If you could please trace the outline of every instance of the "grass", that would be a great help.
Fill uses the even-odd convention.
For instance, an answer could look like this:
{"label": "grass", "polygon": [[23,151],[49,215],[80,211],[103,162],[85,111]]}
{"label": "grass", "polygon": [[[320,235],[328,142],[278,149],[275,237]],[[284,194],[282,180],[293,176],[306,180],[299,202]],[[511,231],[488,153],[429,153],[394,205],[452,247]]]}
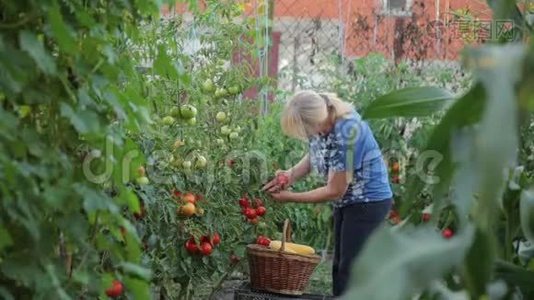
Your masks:
{"label": "grass", "polygon": [[332,260],[324,260],[318,265],[311,278],[307,288],[306,293],[312,294],[325,295],[332,295]]}

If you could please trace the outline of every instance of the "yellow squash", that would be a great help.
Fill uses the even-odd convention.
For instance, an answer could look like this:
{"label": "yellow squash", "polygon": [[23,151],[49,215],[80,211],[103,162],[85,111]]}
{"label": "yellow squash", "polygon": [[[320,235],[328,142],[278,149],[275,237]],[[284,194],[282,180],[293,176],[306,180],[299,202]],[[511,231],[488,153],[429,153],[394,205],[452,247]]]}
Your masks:
{"label": "yellow squash", "polygon": [[[285,243],[285,248],[286,252],[294,251],[295,253],[305,255],[310,255],[315,254],[315,250],[311,247],[304,245],[292,243]],[[270,243],[269,247],[274,250],[278,250],[281,248],[282,242],[277,240],[275,240]]]}

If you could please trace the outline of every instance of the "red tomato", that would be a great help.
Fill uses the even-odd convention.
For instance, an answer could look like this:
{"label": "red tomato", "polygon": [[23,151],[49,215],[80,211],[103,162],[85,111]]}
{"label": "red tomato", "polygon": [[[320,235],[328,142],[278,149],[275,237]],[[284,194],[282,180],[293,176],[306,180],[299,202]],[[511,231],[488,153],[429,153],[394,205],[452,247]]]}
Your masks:
{"label": "red tomato", "polygon": [[200,251],[202,255],[207,256],[211,255],[213,248],[211,244],[207,242],[205,242],[201,244]]}
{"label": "red tomato", "polygon": [[399,213],[395,210],[391,210],[389,215],[388,218],[394,225],[398,224],[402,221],[401,220]]}
{"label": "red tomato", "polygon": [[249,200],[245,197],[244,197],[239,200],[239,205],[243,208],[248,208],[250,205]]}
{"label": "red tomato", "polygon": [[286,174],[282,173],[281,173],[276,176],[277,182],[277,184],[283,187],[287,185],[289,182],[289,178]]}
{"label": "red tomato", "polygon": [[192,193],[186,193],[182,198],[184,201],[190,203],[195,204],[196,200],[196,198],[194,194]]}
{"label": "red tomato", "polygon": [[259,216],[261,216],[265,215],[266,211],[267,211],[265,207],[263,206],[258,206],[260,207],[256,208],[256,214]]}
{"label": "red tomato", "polygon": [[213,236],[212,241],[213,245],[217,245],[220,244],[221,240],[220,235],[217,233],[216,232]]}
{"label": "red tomato", "polygon": [[251,208],[246,208],[244,213],[247,219],[251,220],[256,218],[257,214],[255,209]]}
{"label": "red tomato", "polygon": [[108,297],[115,298],[120,296],[123,292],[123,284],[118,280],[113,280],[112,285],[110,288],[106,289],[106,294]]}
{"label": "red tomato", "polygon": [[454,236],[454,232],[449,228],[447,228],[442,231],[442,236],[447,239],[449,239],[453,237]]}
{"label": "red tomato", "polygon": [[425,222],[426,222],[430,221],[431,217],[431,214],[429,213],[423,213],[422,216],[422,221]]}
{"label": "red tomato", "polygon": [[203,243],[211,243],[209,236],[202,236],[200,240],[201,245]]}
{"label": "red tomato", "polygon": [[199,249],[195,242],[194,238],[190,238],[185,244],[185,247],[188,252],[192,254],[198,253]]}
{"label": "red tomato", "polygon": [[179,197],[183,194],[181,192],[175,189],[173,189],[172,192],[173,196],[175,197]]}
{"label": "red tomato", "polygon": [[399,213],[395,210],[391,210],[389,214],[388,218],[391,219],[399,217]]}
{"label": "red tomato", "polygon": [[270,240],[264,236],[261,235],[257,237],[256,244],[264,246],[269,246],[270,244]]}

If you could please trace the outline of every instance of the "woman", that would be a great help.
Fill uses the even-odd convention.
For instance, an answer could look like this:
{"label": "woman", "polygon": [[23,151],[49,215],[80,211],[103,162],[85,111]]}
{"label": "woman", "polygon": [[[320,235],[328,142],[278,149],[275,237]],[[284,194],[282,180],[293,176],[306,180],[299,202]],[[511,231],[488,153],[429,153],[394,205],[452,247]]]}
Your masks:
{"label": "woman", "polygon": [[333,266],[333,296],[341,296],[346,289],[353,261],[370,235],[384,220],[390,209],[392,194],[388,179],[387,169],[378,145],[367,123],[363,121],[352,105],[341,100],[332,94],[317,93],[312,91],[302,91],[294,95],[286,105],[282,114],[281,123],[283,131],[286,135],[309,142],[309,153],[303,157],[301,161],[287,171],[277,171],[277,174],[284,173],[289,179],[289,185],[306,176],[312,168],[325,178],[326,185],[310,191],[298,193],[282,189],[275,179],[266,184],[262,189],[269,192],[274,200],[284,202],[314,203],[332,201],[334,208],[335,246]]}

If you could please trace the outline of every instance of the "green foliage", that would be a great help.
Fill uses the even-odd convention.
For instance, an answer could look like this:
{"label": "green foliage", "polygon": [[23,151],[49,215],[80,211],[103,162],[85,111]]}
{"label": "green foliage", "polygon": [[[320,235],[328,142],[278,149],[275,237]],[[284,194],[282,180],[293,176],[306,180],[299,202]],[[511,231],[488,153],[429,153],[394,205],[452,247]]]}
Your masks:
{"label": "green foliage", "polygon": [[[136,61],[121,51],[135,35],[142,20],[158,14],[158,7],[153,1],[100,1],[49,1],[9,1],[0,5],[2,24],[0,28],[0,83],[1,100],[0,151],[1,206],[0,224],[2,239],[0,250],[0,283],[3,297],[20,299],[41,298],[65,299],[103,295],[113,278],[124,281],[127,296],[144,299],[149,293],[147,282],[152,275],[141,266],[140,242],[130,222],[121,215],[123,209],[139,209],[138,198],[129,191],[129,167],[123,164],[126,154],[139,149],[126,133],[140,131],[148,117],[147,101],[141,95],[142,79],[135,69]],[[119,226],[127,228],[125,242],[120,241]],[[143,158],[134,158],[138,164]]]}
{"label": "green foliage", "polygon": [[[355,285],[346,299],[355,298],[359,296],[375,297],[370,291],[379,291],[364,282],[394,282],[381,272],[370,275],[369,270],[386,270],[390,268],[415,271],[396,278],[404,278],[400,285],[390,286],[388,298],[393,299],[414,296],[420,299],[432,299],[439,295],[452,297],[455,291],[474,299],[511,299],[515,297],[532,298],[532,289],[526,282],[532,275],[532,253],[529,249],[531,225],[530,190],[533,182],[531,169],[525,169],[521,164],[529,163],[529,134],[525,130],[531,126],[531,112],[522,112],[520,124],[518,117],[519,105],[523,105],[531,99],[525,93],[533,77],[531,62],[532,49],[523,44],[507,44],[503,45],[486,45],[465,52],[466,64],[475,74],[475,85],[451,106],[433,131],[424,150],[435,151],[440,155],[440,161],[427,164],[427,175],[439,180],[431,182],[414,177],[409,181],[401,215],[405,221],[393,228],[384,227],[375,234],[355,266]],[[432,204],[432,227],[453,229],[454,235],[451,239],[436,240],[437,236],[432,234],[417,239],[418,249],[442,245],[429,252],[435,258],[426,260],[419,256],[406,259],[404,268],[398,268],[398,261],[406,257],[409,250],[396,251],[383,260],[376,259],[380,249],[390,249],[395,241],[409,238],[413,233],[410,224],[420,224],[420,210],[427,204]],[[440,254],[444,248],[459,246],[463,251],[450,251],[446,254]],[[455,263],[447,265],[455,269],[447,270],[443,267],[452,256],[456,258]],[[398,110],[392,109],[380,115],[398,116]],[[498,12],[499,17],[508,14],[504,10]],[[503,171],[509,172],[510,176],[502,176]],[[507,6],[494,6],[502,10]]]}

